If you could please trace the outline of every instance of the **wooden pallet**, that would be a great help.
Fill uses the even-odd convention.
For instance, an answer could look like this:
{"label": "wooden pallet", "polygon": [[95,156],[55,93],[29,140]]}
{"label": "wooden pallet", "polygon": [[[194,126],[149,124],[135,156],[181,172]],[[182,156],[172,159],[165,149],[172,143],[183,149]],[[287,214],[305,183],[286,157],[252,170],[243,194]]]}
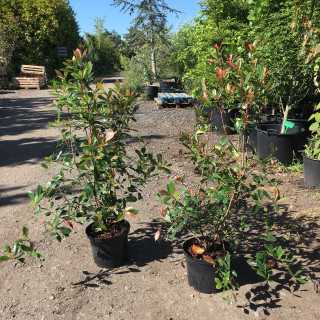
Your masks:
{"label": "wooden pallet", "polygon": [[158,93],[158,97],[154,99],[154,100],[158,107],[158,109],[161,109],[166,107],[170,108],[178,108],[185,107],[189,106],[192,101],[191,97],[185,93],[177,92],[167,93],[169,92],[164,92],[162,93]]}
{"label": "wooden pallet", "polygon": [[24,65],[22,65],[21,70],[21,77],[13,77],[12,80],[13,85],[15,89],[24,88],[34,88],[39,89],[46,86],[47,82],[46,74],[44,66]]}

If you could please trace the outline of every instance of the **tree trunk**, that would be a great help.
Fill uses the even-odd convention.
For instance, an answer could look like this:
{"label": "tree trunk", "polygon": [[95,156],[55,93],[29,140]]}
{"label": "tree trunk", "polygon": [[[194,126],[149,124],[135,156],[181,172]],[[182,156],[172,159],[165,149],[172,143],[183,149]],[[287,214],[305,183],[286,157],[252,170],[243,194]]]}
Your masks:
{"label": "tree trunk", "polygon": [[154,38],[154,34],[152,29],[151,34],[150,42],[151,54],[151,60],[152,72],[152,76],[153,82],[155,82],[157,78],[156,67],[155,49]]}

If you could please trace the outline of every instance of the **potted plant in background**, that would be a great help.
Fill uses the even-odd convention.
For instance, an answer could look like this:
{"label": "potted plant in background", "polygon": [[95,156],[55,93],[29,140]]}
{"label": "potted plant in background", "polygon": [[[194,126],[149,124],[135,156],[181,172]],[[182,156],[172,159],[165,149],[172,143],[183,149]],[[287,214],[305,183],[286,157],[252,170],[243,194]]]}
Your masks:
{"label": "potted plant in background", "polygon": [[[257,67],[259,81],[250,81],[250,76],[245,72],[239,72],[240,64],[235,65],[232,59],[226,59],[229,66],[237,71],[237,76],[228,83],[223,82],[223,87],[218,89],[230,95],[244,107],[241,111],[239,121],[242,137],[238,143],[225,136],[221,137],[219,143],[213,143],[211,124],[203,123],[191,134],[184,134],[179,138],[187,149],[186,158],[190,159],[199,174],[197,186],[190,187],[186,182],[185,177],[175,177],[183,186],[177,189],[175,182],[171,181],[167,185],[165,190],[160,190],[157,196],[164,206],[161,210],[161,225],[155,236],[156,241],[161,238],[161,231],[164,224],[169,226],[167,230],[172,240],[183,230],[191,234],[192,238],[185,241],[183,247],[187,263],[188,282],[195,290],[205,293],[213,293],[219,290],[237,289],[235,279],[237,275],[231,264],[231,257],[237,246],[237,242],[242,240],[245,229],[257,230],[259,226],[259,220],[257,214],[263,206],[267,212],[267,206],[272,205],[278,210],[277,204],[280,200],[279,190],[275,188],[273,198],[266,190],[271,183],[266,172],[265,163],[249,152],[245,137],[248,129],[248,124],[254,115],[264,88],[269,86],[265,80],[267,72],[265,68]],[[258,241],[264,240],[262,247],[257,246],[257,252],[253,259],[248,261],[252,267],[257,273],[268,281],[277,263],[284,263],[291,276],[302,282],[306,281],[296,277],[299,271],[295,275],[290,268],[291,258],[285,253],[282,247],[274,244],[276,239],[272,234],[270,223],[265,219],[265,231]],[[227,69],[213,71],[221,74],[227,76]],[[243,82],[242,76],[246,77],[247,81]],[[253,48],[250,44],[249,49]]]}
{"label": "potted plant in background", "polygon": [[306,144],[303,156],[304,174],[304,182],[307,187],[316,188],[320,188],[320,102],[315,108],[314,112],[309,119],[311,121],[315,121],[310,125],[310,130],[312,134],[307,145]]}
{"label": "potted plant in background", "polygon": [[[161,153],[155,157],[146,151],[146,147],[141,138],[142,147],[133,154],[128,153],[125,142],[130,130],[129,121],[135,121],[134,116],[139,107],[134,102],[134,94],[123,88],[119,82],[115,84],[116,90],[105,91],[102,84],[94,79],[91,61],[84,63],[82,59],[84,55],[77,49],[74,54],[74,60],[67,60],[64,68],[57,72],[60,82],[52,84],[57,97],[52,107],[56,108],[58,112],[57,120],[49,125],[59,130],[63,139],[56,150],[42,166],[53,174],[45,186],[38,185],[36,192],[29,191],[32,205],[36,206],[36,215],[42,213],[52,218],[52,221],[46,223],[44,235],[57,239],[60,243],[62,236],[69,236],[74,223],[92,222],[86,227],[86,233],[90,240],[94,259],[97,265],[101,267],[117,267],[125,263],[127,255],[127,237],[130,226],[125,219],[126,215],[133,216],[138,213],[130,204],[142,198],[141,187],[155,174],[155,170],[162,169],[168,172],[168,165],[163,164]],[[12,259],[24,260],[23,254],[30,253],[40,256],[35,250],[35,242],[28,239],[28,230],[24,226],[23,231],[24,237],[15,241],[13,247],[5,246],[9,255],[0,257],[0,262]]]}
{"label": "potted plant in background", "polygon": [[210,58],[206,61],[202,72],[203,76],[201,80],[201,85],[196,89],[195,96],[199,98],[200,104],[196,102],[195,107],[197,120],[209,122],[212,129],[222,134],[229,134],[233,132],[233,122],[238,106],[237,101],[231,96],[226,94],[226,85],[233,70],[231,68],[227,63],[227,59],[232,62],[233,56],[231,55],[227,57],[224,53],[223,42],[219,45],[215,44],[215,49],[212,53]]}
{"label": "potted plant in background", "polygon": [[[223,43],[215,46],[215,50],[208,62],[209,68],[204,75],[201,86],[198,90],[198,96],[200,101],[204,104],[205,108],[198,107],[198,114],[206,117],[210,116],[212,119],[211,125],[219,127],[221,133],[229,134],[232,132],[236,132],[240,133],[243,123],[241,113],[246,112],[248,117],[245,130],[248,134],[245,140],[251,140],[251,143],[255,145],[256,135],[255,126],[261,121],[260,117],[266,105],[266,93],[270,93],[273,89],[272,85],[268,79],[268,73],[265,67],[260,64],[255,56],[255,51],[258,41],[256,41],[252,44],[245,44],[245,58],[241,58],[238,54],[224,54]],[[235,128],[230,130],[230,126]]]}

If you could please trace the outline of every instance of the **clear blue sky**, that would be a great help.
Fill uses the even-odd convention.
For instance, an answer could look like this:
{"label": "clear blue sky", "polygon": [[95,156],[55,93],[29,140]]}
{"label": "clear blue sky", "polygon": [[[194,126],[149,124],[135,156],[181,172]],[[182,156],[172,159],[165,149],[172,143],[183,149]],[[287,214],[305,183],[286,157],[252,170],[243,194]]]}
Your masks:
{"label": "clear blue sky", "polygon": [[[80,34],[84,36],[84,32],[94,33],[94,19],[106,17],[104,27],[110,31],[114,30],[121,35],[126,33],[132,19],[131,15],[120,12],[120,8],[116,8],[109,5],[114,2],[111,0],[68,0],[76,15],[76,19],[80,28]],[[168,6],[183,12],[176,17],[175,15],[168,15],[168,25],[173,25],[173,31],[176,31],[180,24],[184,21],[189,20],[198,16],[199,10],[198,0],[165,0]]]}

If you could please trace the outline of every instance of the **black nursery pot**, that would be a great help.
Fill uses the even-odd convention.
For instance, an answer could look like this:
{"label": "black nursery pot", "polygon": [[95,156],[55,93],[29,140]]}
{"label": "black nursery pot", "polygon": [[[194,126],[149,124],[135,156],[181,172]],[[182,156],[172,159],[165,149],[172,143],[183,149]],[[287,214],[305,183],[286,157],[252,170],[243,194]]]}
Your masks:
{"label": "black nursery pot", "polygon": [[310,158],[303,154],[303,158],[304,174],[304,183],[307,187],[314,188],[320,188],[320,160],[314,159],[315,158]]}
{"label": "black nursery pot", "polygon": [[[230,110],[226,109],[216,110],[209,108],[205,107],[199,108],[202,112],[202,114],[207,123],[211,122],[212,128],[212,130],[222,134],[225,134],[224,127],[225,125],[226,134],[231,134],[236,133],[231,129],[235,126],[232,120],[235,119],[236,111],[237,110]],[[196,116],[198,121],[200,120],[199,114],[197,112]]]}
{"label": "black nursery pot", "polygon": [[172,82],[164,81],[160,81],[160,91],[164,92],[165,91],[172,88],[173,87],[173,83]]}
{"label": "black nursery pot", "polygon": [[262,159],[266,159],[271,155],[278,159],[282,164],[287,165],[291,164],[293,160],[293,154],[298,158],[300,142],[302,138],[305,131],[306,130],[299,126],[295,126],[292,128],[288,128],[287,132],[281,135],[281,124],[270,123],[268,124],[261,124],[257,129],[257,150],[258,156]]}
{"label": "black nursery pot", "polygon": [[157,97],[159,89],[159,87],[157,86],[153,86],[149,85],[151,86],[146,86],[145,85],[144,90],[148,99],[151,100],[152,100]]}
{"label": "black nursery pot", "polygon": [[199,292],[209,294],[215,293],[220,291],[216,289],[215,279],[216,275],[216,270],[213,265],[201,259],[197,259],[192,257],[188,254],[187,250],[194,242],[194,238],[190,238],[184,242],[183,247],[184,255],[186,259],[187,273],[188,281],[189,285]]}
{"label": "black nursery pot", "polygon": [[119,235],[115,237],[106,239],[102,239],[93,237],[92,228],[93,224],[90,224],[86,229],[86,233],[90,241],[93,255],[94,261],[96,265],[102,268],[116,268],[121,266],[125,264],[127,260],[128,256],[128,234],[130,229],[130,225],[128,221],[124,220],[119,223],[124,223],[124,231]]}

